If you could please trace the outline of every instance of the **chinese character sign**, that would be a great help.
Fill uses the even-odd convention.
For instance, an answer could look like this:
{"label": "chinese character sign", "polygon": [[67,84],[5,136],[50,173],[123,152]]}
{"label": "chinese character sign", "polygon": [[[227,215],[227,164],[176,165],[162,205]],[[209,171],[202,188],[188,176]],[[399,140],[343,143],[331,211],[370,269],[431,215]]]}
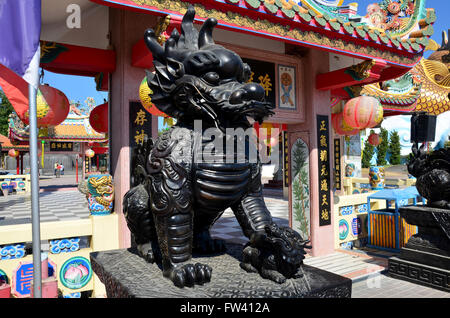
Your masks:
{"label": "chinese character sign", "polygon": [[334,139],[334,164],[335,170],[334,168],[335,185],[335,189],[337,190],[341,190],[341,163],[340,158],[341,160],[340,140],[341,139],[338,138]]}
{"label": "chinese character sign", "polygon": [[276,101],[275,87],[276,87],[275,67],[274,63],[256,60],[246,58],[242,58],[243,62],[248,64],[251,68],[251,72],[249,82],[253,82],[259,84],[264,88],[265,92],[265,100],[275,105]]}
{"label": "chinese character sign", "polygon": [[50,151],[55,152],[62,151],[69,152],[73,151],[73,142],[57,142],[51,141],[50,144]]}
{"label": "chinese character sign", "polygon": [[321,115],[317,115],[317,126],[318,132],[317,136],[318,140],[318,159],[319,181],[319,226],[331,225],[331,214],[332,208],[330,205],[330,182],[331,178],[330,167],[329,127],[329,123],[328,116]]}
{"label": "chinese character sign", "polygon": [[131,102],[130,105],[129,119],[130,125],[130,147],[133,148],[144,143],[147,138],[151,138],[151,129],[152,115],[146,111],[142,105],[138,102]]}
{"label": "chinese character sign", "polygon": [[284,182],[284,186],[287,187],[289,186],[289,145],[288,134],[285,130],[283,133],[284,146],[283,144],[283,160]]}

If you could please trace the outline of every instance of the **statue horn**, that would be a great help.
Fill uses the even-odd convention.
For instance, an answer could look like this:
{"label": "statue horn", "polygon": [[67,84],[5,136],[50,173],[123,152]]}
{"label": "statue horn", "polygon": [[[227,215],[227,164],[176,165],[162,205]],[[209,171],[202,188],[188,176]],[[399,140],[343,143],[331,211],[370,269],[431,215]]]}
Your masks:
{"label": "statue horn", "polygon": [[216,25],[217,25],[218,21],[214,18],[208,18],[204,23],[199,33],[198,43],[198,47],[201,48],[208,45],[213,45],[214,41],[212,35],[213,30]]}
{"label": "statue horn", "polygon": [[147,29],[145,33],[144,39],[147,46],[152,53],[154,58],[158,60],[164,60],[164,51],[160,44],[158,43],[154,30],[150,29]]}
{"label": "statue horn", "polygon": [[178,44],[188,49],[195,49],[195,44],[196,46],[198,34],[196,29],[194,28],[193,23],[195,16],[195,11],[194,6],[190,5],[187,10],[187,11],[183,17],[181,25],[181,35]]}

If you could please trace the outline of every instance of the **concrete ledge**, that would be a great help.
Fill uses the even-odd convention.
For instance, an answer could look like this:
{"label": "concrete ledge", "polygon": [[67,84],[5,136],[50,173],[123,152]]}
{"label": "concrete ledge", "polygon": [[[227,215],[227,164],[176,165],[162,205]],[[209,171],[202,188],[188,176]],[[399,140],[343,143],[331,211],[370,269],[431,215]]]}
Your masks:
{"label": "concrete ledge", "polygon": [[289,280],[282,284],[277,284],[269,280],[261,278],[259,274],[247,272],[240,268],[239,264],[243,246],[236,244],[227,244],[227,252],[221,255],[201,257],[193,256],[192,263],[198,262],[210,265],[213,269],[211,282],[202,286],[196,286],[192,288],[179,288],[174,286],[172,282],[162,276],[161,268],[155,264],[150,264],[136,254],[133,249],[122,249],[90,253],[91,264],[94,271],[105,286],[108,298],[222,298],[226,297],[241,298],[351,298],[352,280],[323,270],[306,265],[302,266],[303,277]]}

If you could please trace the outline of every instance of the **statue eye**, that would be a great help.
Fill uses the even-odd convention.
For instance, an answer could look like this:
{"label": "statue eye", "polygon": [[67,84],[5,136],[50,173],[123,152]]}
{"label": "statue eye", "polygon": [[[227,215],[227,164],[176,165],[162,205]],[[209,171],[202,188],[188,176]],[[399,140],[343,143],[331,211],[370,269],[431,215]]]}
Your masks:
{"label": "statue eye", "polygon": [[203,74],[203,79],[209,83],[210,84],[216,85],[218,84],[220,79],[219,75],[215,72],[209,72],[204,75]]}

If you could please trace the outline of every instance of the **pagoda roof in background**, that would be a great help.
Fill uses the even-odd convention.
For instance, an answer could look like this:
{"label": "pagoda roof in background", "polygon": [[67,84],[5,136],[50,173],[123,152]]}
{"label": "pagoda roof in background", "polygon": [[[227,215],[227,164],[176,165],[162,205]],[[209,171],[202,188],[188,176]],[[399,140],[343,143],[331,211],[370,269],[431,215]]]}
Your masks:
{"label": "pagoda roof in background", "polygon": [[[93,142],[103,143],[108,141],[106,134],[97,132],[89,125],[89,115],[81,112],[75,112],[72,106],[68,116],[61,124],[54,127],[50,127],[45,129],[40,129],[38,138],[42,140],[84,142],[95,141]],[[28,141],[29,137],[28,130],[28,126],[25,126],[15,113],[12,113],[9,120],[9,138],[12,140],[24,140]]]}
{"label": "pagoda roof in background", "polygon": [[28,151],[29,149],[29,145],[27,144],[13,144],[10,139],[6,136],[0,134],[0,142],[2,147],[2,151],[13,149],[20,150],[24,150]]}

